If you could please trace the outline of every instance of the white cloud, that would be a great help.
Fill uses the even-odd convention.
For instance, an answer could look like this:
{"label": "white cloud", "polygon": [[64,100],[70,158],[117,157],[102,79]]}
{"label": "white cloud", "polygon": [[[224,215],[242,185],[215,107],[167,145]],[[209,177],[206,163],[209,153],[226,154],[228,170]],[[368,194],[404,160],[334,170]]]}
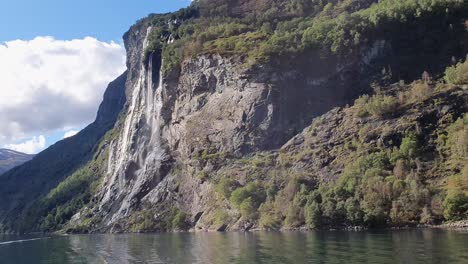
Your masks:
{"label": "white cloud", "polygon": [[108,83],[125,71],[125,54],[124,47],[114,42],[106,43],[90,37],[65,41],[55,39],[51,37],[38,37],[29,41],[18,40],[10,41],[0,44],[0,71],[1,75],[0,96],[0,147],[26,140],[38,135],[43,135],[65,130],[71,127],[82,127],[93,120],[105,89]]}
{"label": "white cloud", "polygon": [[71,137],[77,134],[79,131],[75,130],[72,130],[65,132],[63,138],[63,139]]}
{"label": "white cloud", "polygon": [[46,145],[46,141],[45,136],[41,135],[37,137],[34,137],[30,140],[23,142],[24,143],[6,145],[5,147],[9,149],[21,152],[28,154],[35,154],[44,149]]}

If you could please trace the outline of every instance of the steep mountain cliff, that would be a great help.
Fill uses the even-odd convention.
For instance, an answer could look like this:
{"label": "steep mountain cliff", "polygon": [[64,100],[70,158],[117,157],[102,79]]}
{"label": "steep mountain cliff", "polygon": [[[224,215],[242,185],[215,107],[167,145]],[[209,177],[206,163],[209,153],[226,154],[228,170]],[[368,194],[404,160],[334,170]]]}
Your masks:
{"label": "steep mountain cliff", "polygon": [[0,149],[0,174],[1,174],[9,170],[30,160],[31,160],[34,155],[30,155],[11,150],[5,149]]}
{"label": "steep mountain cliff", "polygon": [[[127,51],[126,96],[119,96],[110,116],[96,119],[106,121],[77,161],[67,163],[66,170],[52,164],[53,173],[37,172],[30,168],[46,163],[40,159],[55,160],[75,150],[64,142],[40,154],[31,162],[0,178],[10,184],[0,188],[0,194],[8,194],[6,202],[0,204],[0,218],[4,231],[65,230],[72,232],[137,232],[195,228],[203,230],[229,230],[259,228],[285,228],[359,225],[363,226],[432,223],[464,217],[466,213],[466,176],[462,171],[466,158],[466,112],[467,108],[466,63],[444,70],[464,58],[468,51],[466,22],[467,6],[461,1],[340,1],[218,0],[214,1],[196,1],[188,8],[172,14],[152,15],[138,22],[123,36]],[[41,184],[28,185],[28,181],[13,188],[13,178],[40,179]],[[123,90],[124,76],[107,91]],[[465,184],[458,188],[446,189],[453,181]],[[461,143],[461,152],[452,150],[454,140]],[[77,137],[89,139],[91,132],[84,130]],[[11,221],[20,214],[24,221]],[[124,109],[119,103],[126,97]],[[354,107],[344,107],[356,100]],[[110,105],[105,97],[103,105]]]}

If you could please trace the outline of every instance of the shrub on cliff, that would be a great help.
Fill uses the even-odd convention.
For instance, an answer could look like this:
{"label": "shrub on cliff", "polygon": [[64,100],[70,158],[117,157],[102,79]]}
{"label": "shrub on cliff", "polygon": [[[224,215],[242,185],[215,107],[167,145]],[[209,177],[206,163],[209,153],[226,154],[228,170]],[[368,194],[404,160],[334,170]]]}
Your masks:
{"label": "shrub on cliff", "polygon": [[438,147],[441,152],[448,157],[448,164],[452,167],[456,167],[461,164],[468,164],[468,114],[465,114],[450,125],[447,129],[446,134],[439,135],[439,145]]}
{"label": "shrub on cliff", "polygon": [[183,212],[176,208],[174,208],[171,213],[171,225],[172,229],[184,230],[188,228],[190,225],[187,215]]}
{"label": "shrub on cliff", "polygon": [[460,63],[459,63],[451,67],[448,67],[445,73],[445,79],[448,83],[457,85],[461,85],[468,84],[468,60],[464,61],[466,62]]}
{"label": "shrub on cliff", "polygon": [[239,209],[243,217],[247,219],[252,219],[258,216],[256,212],[260,205],[264,202],[266,198],[266,194],[264,189],[261,185],[252,182],[243,187],[240,187],[236,189],[231,193],[230,198],[231,203]]}
{"label": "shrub on cliff", "polygon": [[398,100],[394,97],[393,96],[381,95],[375,95],[370,98],[368,103],[366,107],[367,107],[368,112],[374,116],[381,117],[392,115],[398,110],[399,104]]}
{"label": "shrub on cliff", "polygon": [[410,133],[402,139],[402,142],[400,146],[399,152],[401,156],[407,159],[411,159],[417,157],[418,155],[419,149],[419,145],[418,140],[415,134],[414,133]]}
{"label": "shrub on cliff", "polygon": [[415,101],[423,101],[429,97],[432,93],[433,92],[431,86],[430,88],[429,84],[422,82],[417,82],[412,85],[410,93],[411,98]]}
{"label": "shrub on cliff", "polygon": [[239,185],[236,181],[229,178],[224,177],[219,180],[219,181],[216,185],[216,190],[225,198],[230,200],[231,194]]}
{"label": "shrub on cliff", "polygon": [[445,155],[445,162],[441,164],[445,170],[451,171],[455,174],[447,178],[445,187],[447,193],[443,204],[445,220],[460,220],[468,218],[468,135],[468,114],[465,114],[447,127],[446,134],[441,134],[438,139],[439,143],[438,149],[444,157]]}
{"label": "shrub on cliff", "polygon": [[362,96],[355,101],[355,112],[358,117],[364,117],[370,114],[376,117],[384,117],[393,115],[397,111],[399,107],[399,103],[398,99],[392,96],[378,94],[371,97],[367,95]]}
{"label": "shrub on cliff", "polygon": [[468,195],[458,190],[457,190],[450,192],[444,200],[444,217],[448,220],[464,220],[468,218]]}

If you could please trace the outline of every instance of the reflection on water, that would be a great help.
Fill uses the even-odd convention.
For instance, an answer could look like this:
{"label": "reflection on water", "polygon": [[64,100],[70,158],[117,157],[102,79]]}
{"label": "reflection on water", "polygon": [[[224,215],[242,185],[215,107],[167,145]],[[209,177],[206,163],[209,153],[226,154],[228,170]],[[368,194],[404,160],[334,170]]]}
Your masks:
{"label": "reflection on water", "polygon": [[1,243],[14,240],[27,239],[32,237],[0,237],[0,263],[143,263],[277,263],[468,263],[468,232],[433,230],[419,230],[388,231],[372,232],[266,232],[250,233],[191,233],[157,234],[101,235],[76,235],[10,243]]}

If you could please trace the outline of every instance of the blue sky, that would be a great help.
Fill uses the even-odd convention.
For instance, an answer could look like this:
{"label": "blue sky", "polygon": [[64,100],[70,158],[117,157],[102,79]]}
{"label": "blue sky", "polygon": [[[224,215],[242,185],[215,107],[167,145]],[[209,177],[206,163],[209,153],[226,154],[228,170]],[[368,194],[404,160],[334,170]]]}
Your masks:
{"label": "blue sky", "polygon": [[107,84],[125,71],[125,52],[122,42],[122,35],[138,20],[152,13],[165,13],[177,10],[190,4],[191,0],[31,0],[0,0],[0,72],[2,72],[2,84],[0,91],[0,147],[30,153],[36,153],[65,137],[72,135],[93,121]]}
{"label": "blue sky", "polygon": [[126,30],[139,19],[151,13],[163,13],[177,10],[188,5],[190,0],[0,0],[0,42],[16,39],[31,39],[37,36],[53,36],[58,39],[65,39],[82,38],[87,36],[91,36],[103,41],[120,41],[121,37]]}

